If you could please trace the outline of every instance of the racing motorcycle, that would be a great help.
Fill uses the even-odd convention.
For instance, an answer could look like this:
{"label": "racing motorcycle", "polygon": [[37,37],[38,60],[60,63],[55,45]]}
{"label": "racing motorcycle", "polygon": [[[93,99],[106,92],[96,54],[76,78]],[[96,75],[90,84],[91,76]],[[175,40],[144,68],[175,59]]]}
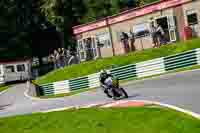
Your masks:
{"label": "racing motorcycle", "polygon": [[110,77],[106,79],[105,82],[107,86],[102,88],[106,89],[104,91],[107,95],[109,98],[113,98],[115,100],[123,99],[124,98],[128,98],[128,94],[127,93],[124,89],[125,88],[120,87],[119,84],[119,80],[116,78],[114,78]]}

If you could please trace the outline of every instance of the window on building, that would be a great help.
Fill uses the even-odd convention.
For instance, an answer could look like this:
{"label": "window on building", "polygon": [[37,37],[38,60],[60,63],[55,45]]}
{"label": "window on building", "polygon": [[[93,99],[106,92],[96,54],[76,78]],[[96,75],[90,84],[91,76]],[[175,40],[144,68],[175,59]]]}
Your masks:
{"label": "window on building", "polygon": [[25,70],[25,65],[23,64],[19,65],[17,65],[17,72],[24,72]]}
{"label": "window on building", "polygon": [[197,14],[193,9],[192,11],[188,11],[187,14],[187,18],[188,24],[189,26],[198,24],[198,18]]}
{"label": "window on building", "polygon": [[103,47],[106,48],[110,48],[111,46],[111,41],[110,36],[108,32],[103,32],[105,33],[100,33],[96,35],[96,36],[101,44],[103,44]]}
{"label": "window on building", "polygon": [[6,66],[6,72],[9,73],[15,72],[14,67],[15,66]]}
{"label": "window on building", "polygon": [[148,24],[146,23],[140,23],[142,24],[134,25],[133,27],[133,31],[135,35],[135,38],[138,38],[148,36],[150,33],[148,26]]}

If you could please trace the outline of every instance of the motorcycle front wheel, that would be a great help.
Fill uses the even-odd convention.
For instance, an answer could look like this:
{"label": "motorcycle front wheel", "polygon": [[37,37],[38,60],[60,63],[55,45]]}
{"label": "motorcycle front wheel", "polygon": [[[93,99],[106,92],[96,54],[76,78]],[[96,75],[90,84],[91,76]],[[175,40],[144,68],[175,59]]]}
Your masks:
{"label": "motorcycle front wheel", "polygon": [[123,93],[123,97],[126,98],[128,98],[128,95],[126,91],[122,88],[120,88],[121,92]]}

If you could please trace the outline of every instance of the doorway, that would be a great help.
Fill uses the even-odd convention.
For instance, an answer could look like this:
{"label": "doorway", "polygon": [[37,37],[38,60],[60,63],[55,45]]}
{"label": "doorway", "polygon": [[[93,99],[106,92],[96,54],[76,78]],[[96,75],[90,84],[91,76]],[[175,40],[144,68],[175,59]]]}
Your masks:
{"label": "doorway", "polygon": [[156,23],[162,27],[164,31],[165,34],[164,35],[165,39],[164,37],[165,41],[166,42],[168,42],[166,43],[170,42],[169,26],[168,19],[167,17],[166,17],[163,17],[156,19]]}
{"label": "doorway", "polygon": [[85,41],[86,49],[86,58],[87,62],[88,60],[92,60],[94,58],[92,44],[92,39],[91,38],[87,38]]}

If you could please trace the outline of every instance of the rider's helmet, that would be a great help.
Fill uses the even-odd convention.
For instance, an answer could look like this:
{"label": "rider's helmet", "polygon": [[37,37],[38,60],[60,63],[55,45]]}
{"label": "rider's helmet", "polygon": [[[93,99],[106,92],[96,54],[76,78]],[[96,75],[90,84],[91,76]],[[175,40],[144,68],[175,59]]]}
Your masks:
{"label": "rider's helmet", "polygon": [[100,75],[105,76],[103,75],[107,75],[107,71],[103,69],[103,70],[100,71]]}
{"label": "rider's helmet", "polygon": [[111,72],[110,71],[106,71],[108,72],[106,73],[111,75]]}
{"label": "rider's helmet", "polygon": [[103,69],[99,72],[102,73],[106,73],[106,71],[107,70]]}

